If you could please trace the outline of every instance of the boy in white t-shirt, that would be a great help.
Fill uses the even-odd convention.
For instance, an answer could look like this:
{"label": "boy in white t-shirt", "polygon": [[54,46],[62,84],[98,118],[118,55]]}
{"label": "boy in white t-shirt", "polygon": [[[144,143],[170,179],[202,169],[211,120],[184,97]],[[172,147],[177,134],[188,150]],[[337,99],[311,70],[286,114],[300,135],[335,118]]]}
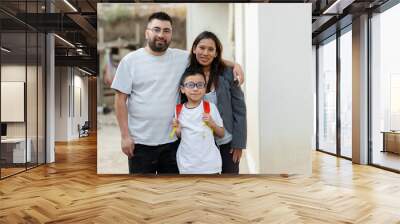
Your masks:
{"label": "boy in white t-shirt", "polygon": [[173,126],[176,131],[176,135],[181,137],[181,141],[176,154],[178,168],[180,174],[216,174],[221,172],[222,162],[220,153],[215,143],[214,136],[223,137],[224,133],[223,122],[217,108],[214,104],[202,100],[205,94],[206,78],[202,70],[189,69],[184,72],[180,84],[180,92],[186,96],[188,101],[182,105],[177,107],[176,116],[173,122]]}

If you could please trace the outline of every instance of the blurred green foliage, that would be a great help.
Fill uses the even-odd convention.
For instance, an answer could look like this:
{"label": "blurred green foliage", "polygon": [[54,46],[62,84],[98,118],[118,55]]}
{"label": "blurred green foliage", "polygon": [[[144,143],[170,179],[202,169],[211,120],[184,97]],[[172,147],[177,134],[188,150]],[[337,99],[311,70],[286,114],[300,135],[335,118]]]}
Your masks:
{"label": "blurred green foliage", "polygon": [[106,23],[113,24],[128,20],[133,18],[133,16],[131,12],[128,7],[125,7],[124,4],[119,4],[113,9],[115,10],[106,10],[104,13],[104,14],[103,18]]}

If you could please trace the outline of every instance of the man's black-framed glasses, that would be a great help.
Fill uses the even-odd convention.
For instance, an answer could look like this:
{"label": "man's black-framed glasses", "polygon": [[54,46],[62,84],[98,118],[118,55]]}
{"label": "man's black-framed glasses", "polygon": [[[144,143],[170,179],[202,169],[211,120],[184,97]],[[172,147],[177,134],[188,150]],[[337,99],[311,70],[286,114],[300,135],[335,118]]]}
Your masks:
{"label": "man's black-framed glasses", "polygon": [[195,89],[193,88],[197,87],[197,89],[201,89],[205,88],[205,82],[196,82],[198,83],[192,82],[187,82],[183,84],[184,87],[190,89]]}

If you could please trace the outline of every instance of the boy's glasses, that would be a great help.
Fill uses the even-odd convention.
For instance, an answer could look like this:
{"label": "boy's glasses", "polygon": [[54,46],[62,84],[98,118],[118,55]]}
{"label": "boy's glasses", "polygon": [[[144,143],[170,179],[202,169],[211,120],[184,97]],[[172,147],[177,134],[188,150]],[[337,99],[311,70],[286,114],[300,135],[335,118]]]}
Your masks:
{"label": "boy's glasses", "polygon": [[198,83],[191,82],[187,82],[183,84],[183,86],[189,89],[195,89],[193,88],[197,87],[197,89],[201,89],[205,88],[205,83],[203,82],[196,82]]}

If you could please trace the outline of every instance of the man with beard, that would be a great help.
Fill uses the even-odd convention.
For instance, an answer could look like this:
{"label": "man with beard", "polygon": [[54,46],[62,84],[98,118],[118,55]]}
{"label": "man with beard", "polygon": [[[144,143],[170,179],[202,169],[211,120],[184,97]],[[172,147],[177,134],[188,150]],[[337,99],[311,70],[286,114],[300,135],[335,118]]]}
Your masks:
{"label": "man with beard", "polygon": [[[115,104],[116,114],[121,134],[121,150],[129,157],[129,174],[140,173],[179,173],[176,161],[176,153],[179,143],[176,137],[171,138],[169,134],[172,130],[172,118],[178,98],[178,91],[179,81],[188,63],[189,57],[189,52],[178,49],[168,48],[172,38],[172,20],[168,14],[162,12],[152,13],[149,18],[145,34],[147,41],[146,46],[128,54],[121,60],[111,87],[116,90]],[[242,71],[238,65],[239,74],[243,77]]]}

